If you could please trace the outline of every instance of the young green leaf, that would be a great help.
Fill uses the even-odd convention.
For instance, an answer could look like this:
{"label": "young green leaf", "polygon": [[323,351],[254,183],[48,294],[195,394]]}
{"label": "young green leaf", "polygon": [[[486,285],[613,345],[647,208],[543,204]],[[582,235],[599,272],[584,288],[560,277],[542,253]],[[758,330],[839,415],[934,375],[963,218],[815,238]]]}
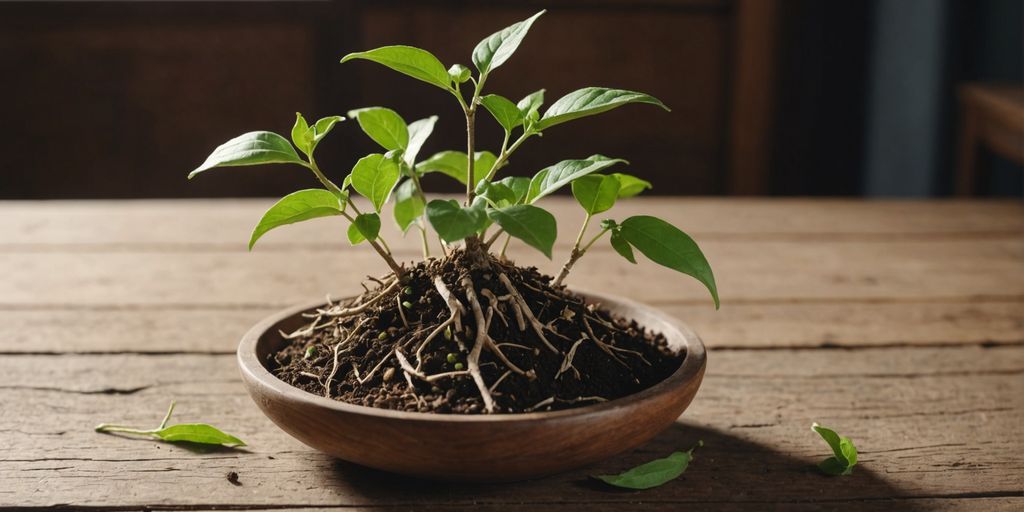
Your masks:
{"label": "young green leaf", "polygon": [[512,236],[539,250],[550,259],[557,234],[557,225],[554,216],[550,213],[538,207],[530,205],[516,205],[508,207],[488,210],[488,216]]}
{"label": "young green leaf", "polygon": [[622,237],[630,244],[654,262],[693,277],[705,285],[711,294],[717,310],[719,306],[719,299],[715,281],[711,268],[697,244],[685,233],[663,220],[649,216],[635,216],[626,219],[619,226]]}
{"label": "young green leaf", "polygon": [[267,210],[252,232],[248,247],[250,251],[258,239],[270,230],[285,225],[315,218],[342,214],[344,206],[339,197],[324,189],[306,189],[289,194],[285,196]]}
{"label": "young green leaf", "polygon": [[491,94],[480,97],[480,102],[503,128],[509,132],[523,123],[524,116],[520,109],[508,99],[496,94]]}
{"label": "young green leaf", "polygon": [[618,177],[620,184],[618,198],[626,198],[635,196],[647,189],[652,189],[652,184],[647,181],[628,174],[618,173],[613,173],[612,176]]}
{"label": "young green leaf", "polygon": [[432,133],[435,124],[439,117],[435,115],[427,118],[418,120],[408,125],[408,135],[409,133],[408,145],[405,150],[403,157],[407,165],[411,167],[415,164],[416,158],[422,146]]}
{"label": "young green leaf", "polygon": [[261,131],[255,131],[238,136],[219,146],[212,152],[202,164],[188,175],[189,180],[207,170],[218,167],[244,166],[274,163],[293,163],[306,166],[306,162],[301,159],[292,146],[285,138],[273,132]]}
{"label": "young green leaf", "polygon": [[494,182],[494,183],[506,186],[514,193],[515,198],[514,203],[518,204],[523,202],[527,196],[530,187],[531,179],[526,177],[516,176],[510,176]]}
{"label": "young green leaf", "polygon": [[494,33],[480,42],[475,48],[472,55],[472,61],[482,76],[497,68],[507,61],[516,50],[528,32],[535,20],[546,11],[542,10],[524,21],[518,22]]}
{"label": "young green leaf", "polygon": [[617,475],[601,475],[593,477],[611,485],[618,487],[637,490],[644,490],[659,486],[675,479],[685,472],[693,458],[693,452],[698,446],[703,446],[703,442],[698,442],[698,445],[685,452],[677,451],[665,458],[655,460],[638,466]]}
{"label": "young green leaf", "polygon": [[492,206],[498,208],[509,206],[517,203],[517,196],[515,191],[505,184],[496,182],[490,183],[482,180],[476,188],[476,195],[485,199]]}
{"label": "young green leaf", "polygon": [[408,147],[410,135],[406,122],[393,110],[382,107],[368,107],[347,112],[350,117],[356,119],[364,133],[386,150],[404,150]]}
{"label": "young green leaf", "polygon": [[453,64],[448,70],[449,76],[454,83],[461,84],[469,80],[471,76],[471,70],[465,66],[460,64]]}
{"label": "young green leaf", "polygon": [[578,160],[565,160],[541,170],[532,178],[526,202],[532,203],[539,199],[556,191],[563,186],[583,176],[600,171],[617,163],[627,163],[621,159],[613,159],[600,155],[592,155],[586,159]]}
{"label": "young green leaf", "polygon": [[301,151],[307,155],[310,154],[314,134],[307,122],[300,112],[296,112],[296,120],[291,131],[291,136],[293,144]]}
{"label": "young green leaf", "polygon": [[545,89],[541,89],[528,95],[519,101],[516,106],[517,106],[525,119],[532,113],[536,113],[543,104]]}
{"label": "young green leaf", "polygon": [[395,197],[394,214],[395,220],[398,225],[403,231],[407,231],[410,225],[419,217],[423,214],[425,204],[422,199],[416,192],[415,183],[410,179],[406,179],[395,189]]}
{"label": "young green leaf", "polygon": [[446,242],[454,242],[470,236],[476,233],[486,225],[487,217],[483,203],[475,202],[471,207],[461,207],[456,200],[432,200],[426,206],[425,212],[430,223],[441,238]]}
{"label": "young green leaf", "polygon": [[370,154],[358,161],[353,168],[351,174],[351,184],[354,189],[373,203],[376,212],[380,212],[383,205],[388,199],[400,176],[400,170],[397,163],[381,154]]}
{"label": "young green leaf", "polygon": [[825,473],[833,476],[848,475],[852,473],[853,466],[857,464],[857,451],[851,440],[846,437],[840,436],[834,431],[828,428],[820,426],[817,422],[812,424],[811,429],[822,437],[833,451],[833,456],[826,459],[821,462],[818,467]]}
{"label": "young green leaf", "polygon": [[612,229],[610,237],[610,242],[614,250],[624,258],[633,264],[637,263],[631,247],[627,241],[622,236],[618,229]]}
{"label": "young green leaf", "polygon": [[613,175],[608,176],[604,175],[591,174],[577,179],[571,185],[573,195],[586,212],[592,215],[609,210],[614,204],[618,196],[620,186],[618,178]]}
{"label": "young green leaf", "polygon": [[350,225],[347,232],[349,240],[352,245],[356,245],[367,240],[376,240],[379,234],[381,223],[378,213],[366,213],[358,215]]}
{"label": "young green leaf", "polygon": [[379,48],[363,52],[350,53],[341,59],[342,63],[355,59],[362,59],[376,62],[406,75],[436,86],[446,90],[450,90],[451,79],[443,64],[431,52],[410,46],[394,45]]}
{"label": "young green leaf", "polygon": [[667,111],[671,110],[659,100],[649,95],[631,91],[598,87],[588,87],[570,93],[564,96],[551,105],[540,120],[538,128],[542,130],[568,121],[605,112],[629,103],[645,103],[659,106]]}
{"label": "young green leaf", "polygon": [[[444,151],[436,154],[416,165],[416,170],[420,175],[433,172],[440,172],[455,179],[461,183],[466,184],[468,171],[466,153],[457,151]],[[475,152],[474,169],[475,187],[495,163],[497,158],[493,153],[486,151]]]}
{"label": "young green leaf", "polygon": [[154,437],[167,442],[186,442],[233,447],[240,447],[246,445],[243,441],[208,424],[194,423],[167,426],[176,404],[173,400],[162,422],[157,428],[145,430],[117,425],[101,424],[95,427],[95,431],[106,433],[119,433]]}

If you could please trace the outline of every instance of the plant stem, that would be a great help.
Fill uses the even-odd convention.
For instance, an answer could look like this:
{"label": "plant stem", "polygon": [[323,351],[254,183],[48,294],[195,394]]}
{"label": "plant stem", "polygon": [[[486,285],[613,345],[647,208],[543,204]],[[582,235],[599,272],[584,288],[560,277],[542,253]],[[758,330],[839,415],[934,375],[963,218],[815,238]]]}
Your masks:
{"label": "plant stem", "polygon": [[500,253],[500,258],[505,259],[506,257],[506,251],[509,245],[511,239],[511,235],[507,235],[504,242]]}
{"label": "plant stem", "polygon": [[563,266],[558,276],[552,284],[554,286],[560,285],[570,271],[573,266],[599,238],[605,234],[610,229],[604,228],[585,245],[581,247],[581,245],[585,232],[592,217],[591,213],[587,213],[586,217],[574,245],[569,258]]}
{"label": "plant stem", "polygon": [[309,157],[309,167],[314,174],[327,190],[340,197],[342,194],[342,190],[324,175],[311,155]]}
{"label": "plant stem", "polygon": [[493,178],[499,168],[506,162],[508,158],[526,139],[535,134],[535,132],[525,132],[510,146],[506,150],[505,146],[508,140],[508,133],[507,135],[500,154],[484,179],[489,181]]}
{"label": "plant stem", "polygon": [[176,401],[172,400],[169,406],[168,410],[160,424],[157,430],[161,430],[165,427],[169,420],[171,416],[176,405]]}
{"label": "plant stem", "polygon": [[[414,165],[406,165],[410,177],[418,194],[424,205],[428,202]],[[421,215],[418,220],[418,223],[420,227],[422,242],[422,247],[424,259],[429,259],[430,255],[430,250],[428,242],[425,215]]]}
{"label": "plant stem", "polygon": [[[374,249],[385,261],[401,282],[405,280],[405,273],[401,266],[394,259],[391,255],[390,251],[386,251],[377,241],[367,239],[367,241]],[[342,211],[342,215],[351,222],[355,222],[355,220],[347,211]],[[356,211],[357,215],[360,214],[353,203],[353,210]],[[383,238],[377,238],[382,242],[383,242]]]}

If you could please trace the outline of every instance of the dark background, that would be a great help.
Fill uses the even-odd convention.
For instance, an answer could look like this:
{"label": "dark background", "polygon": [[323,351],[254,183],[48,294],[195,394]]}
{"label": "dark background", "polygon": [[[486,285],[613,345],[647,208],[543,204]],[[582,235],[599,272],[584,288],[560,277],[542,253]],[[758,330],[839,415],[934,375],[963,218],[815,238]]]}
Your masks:
{"label": "dark background", "polygon": [[[0,152],[0,198],[85,198],[277,196],[314,183],[302,168],[281,166],[223,170],[187,183],[185,176],[219,143],[243,132],[259,129],[288,133],[296,110],[315,118],[375,104],[394,108],[409,122],[435,113],[442,117],[421,156],[444,149],[464,149],[462,115],[452,98],[441,91],[368,62],[337,63],[343,54],[390,44],[409,44],[429,49],[446,64],[470,64],[469,53],[481,38],[544,7],[550,11],[537,22],[515,56],[488,80],[488,90],[516,99],[539,88],[547,88],[547,103],[578,87],[600,85],[650,92],[673,108],[671,115],[648,106],[631,106],[597,117],[562,125],[527,143],[514,157],[510,173],[529,175],[555,161],[598,153],[631,160],[633,173],[653,180],[657,194],[708,194],[940,196],[952,193],[960,119],[956,90],[960,84],[979,81],[1020,85],[1024,76],[1024,1],[885,0],[846,2],[811,0],[485,1],[275,1],[255,2],[57,2],[0,4]],[[354,123],[343,123],[317,150],[321,165],[339,182],[357,158],[376,149]],[[986,151],[981,157],[980,195],[1022,195],[1021,167]],[[478,136],[484,149],[496,150],[501,136],[490,118],[482,120]],[[426,186],[440,191],[451,185],[438,178]]]}

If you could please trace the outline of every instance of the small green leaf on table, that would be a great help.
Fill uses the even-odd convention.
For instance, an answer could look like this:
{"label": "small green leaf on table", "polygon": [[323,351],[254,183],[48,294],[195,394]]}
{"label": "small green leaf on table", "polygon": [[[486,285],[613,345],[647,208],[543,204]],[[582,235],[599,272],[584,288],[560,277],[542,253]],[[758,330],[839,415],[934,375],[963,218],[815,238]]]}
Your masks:
{"label": "small green leaf on table", "polygon": [[203,172],[216,167],[223,167],[246,166],[275,163],[292,163],[306,166],[306,162],[300,158],[291,144],[283,137],[273,132],[261,131],[254,131],[236,137],[217,147],[202,164],[190,173],[188,177],[190,179]]}
{"label": "small green leaf on table", "polygon": [[289,194],[270,207],[253,230],[248,246],[250,251],[258,239],[272,229],[289,224],[316,218],[341,214],[344,206],[338,196],[324,189],[306,189]]}
{"label": "small green leaf on table", "polygon": [[241,447],[246,445],[243,441],[210,425],[202,423],[192,423],[167,426],[176,404],[173,400],[162,422],[157,428],[145,430],[117,425],[101,424],[95,427],[95,431],[103,433],[119,433],[154,437],[167,442],[187,442],[211,445],[220,445],[228,447]]}
{"label": "small green leaf on table", "polygon": [[431,53],[423,49],[401,45],[393,45],[362,52],[350,53],[341,59],[342,63],[355,59],[363,59],[378,63],[406,75],[436,86],[446,90],[450,90],[451,79],[444,65]]}
{"label": "small green leaf on table", "polygon": [[853,466],[857,464],[857,450],[850,439],[839,435],[834,431],[828,428],[821,426],[816,422],[812,424],[811,429],[822,437],[833,451],[833,456],[823,460],[818,466],[821,471],[826,474],[832,476],[851,475]]}
{"label": "small green leaf on table", "polygon": [[687,451],[677,451],[665,458],[655,460],[638,466],[617,475],[598,475],[593,477],[615,487],[637,490],[643,490],[660,486],[680,476],[685,472],[693,458],[693,451],[698,447],[703,446],[703,442],[699,441],[695,447]]}
{"label": "small green leaf on table", "polygon": [[545,210],[531,205],[516,205],[503,208],[488,210],[488,216],[512,236],[539,250],[550,259],[557,234],[557,223],[553,215]]}

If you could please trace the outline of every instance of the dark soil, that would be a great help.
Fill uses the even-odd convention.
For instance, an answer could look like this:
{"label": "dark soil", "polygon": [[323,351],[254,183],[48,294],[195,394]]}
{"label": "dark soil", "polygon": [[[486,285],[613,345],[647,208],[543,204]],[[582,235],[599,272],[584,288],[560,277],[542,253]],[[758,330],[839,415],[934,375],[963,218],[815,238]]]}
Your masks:
{"label": "dark soil", "polygon": [[[489,268],[471,268],[463,252],[457,251],[449,258],[428,260],[409,269],[406,283],[397,283],[393,276],[375,281],[377,285],[349,303],[337,303],[306,314],[311,323],[291,334],[291,342],[271,358],[270,367],[280,379],[308,392],[355,404],[408,411],[467,414],[488,412],[486,394],[494,401],[490,412],[511,413],[564,409],[616,399],[643,390],[666,378],[679,367],[685,355],[670,352],[661,334],[647,332],[633,321],[615,317],[562,287],[551,287],[551,278],[539,273],[536,268],[522,268],[491,258]],[[476,313],[463,281],[471,278],[473,293],[493,344],[484,342],[474,351],[478,339]],[[504,274],[539,322],[536,329],[501,279]],[[434,281],[438,276],[456,301],[457,321]],[[477,368],[482,384],[470,373]],[[517,310],[524,313],[521,325],[517,317]],[[353,315],[351,310],[361,306],[365,309]]]}

